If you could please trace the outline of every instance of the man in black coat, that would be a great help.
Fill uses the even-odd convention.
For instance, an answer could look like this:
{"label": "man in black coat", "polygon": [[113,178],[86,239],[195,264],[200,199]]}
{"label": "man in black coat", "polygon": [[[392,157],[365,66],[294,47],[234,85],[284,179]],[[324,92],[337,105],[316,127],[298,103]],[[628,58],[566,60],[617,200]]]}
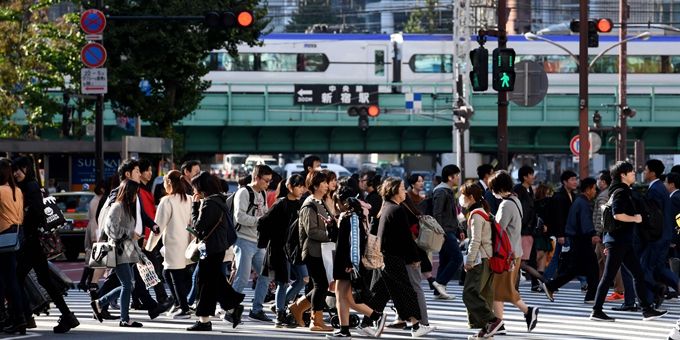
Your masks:
{"label": "man in black coat", "polygon": [[565,228],[570,208],[574,199],[574,192],[578,186],[579,182],[576,173],[570,170],[566,170],[561,174],[560,178],[562,186],[554,195],[552,199],[551,209],[554,209],[554,217],[552,221],[548,226],[548,235],[557,237],[557,242],[553,257],[544,275],[545,279],[549,280],[553,278],[557,272],[561,250],[565,242]]}

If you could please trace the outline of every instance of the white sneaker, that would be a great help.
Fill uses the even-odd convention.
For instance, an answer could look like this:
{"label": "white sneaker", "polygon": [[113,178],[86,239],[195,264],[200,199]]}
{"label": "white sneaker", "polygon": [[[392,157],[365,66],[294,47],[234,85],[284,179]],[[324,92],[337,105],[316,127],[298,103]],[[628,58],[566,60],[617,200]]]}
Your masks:
{"label": "white sneaker", "polygon": [[371,327],[362,327],[360,326],[356,328],[358,333],[362,335],[362,336],[371,337],[378,337],[380,336],[376,336],[375,333],[374,329]]}
{"label": "white sneaker", "polygon": [[411,335],[413,337],[421,337],[430,333],[436,330],[436,326],[427,325],[429,326],[424,325],[420,325],[418,329],[419,330],[412,330]]}
{"label": "white sneaker", "polygon": [[441,295],[448,295],[446,291],[446,286],[441,284],[436,281],[435,280],[432,284],[436,291]]}
{"label": "white sneaker", "polygon": [[670,331],[668,335],[668,340],[680,340],[680,320],[678,320],[676,324]]}
{"label": "white sneaker", "polygon": [[435,299],[446,300],[451,300],[455,299],[456,296],[452,294],[438,294],[440,295],[435,295]]}

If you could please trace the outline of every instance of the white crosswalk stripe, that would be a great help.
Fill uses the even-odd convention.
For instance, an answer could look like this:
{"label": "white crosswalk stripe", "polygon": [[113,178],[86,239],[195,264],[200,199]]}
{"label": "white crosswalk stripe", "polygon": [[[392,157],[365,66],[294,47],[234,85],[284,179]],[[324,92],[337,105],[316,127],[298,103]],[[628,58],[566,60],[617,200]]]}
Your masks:
{"label": "white crosswalk stripe", "polygon": [[[538,326],[529,334],[522,314],[516,307],[505,304],[505,325],[508,335],[497,335],[494,339],[558,339],[562,340],[605,339],[627,340],[638,339],[666,339],[668,333],[680,316],[680,302],[676,300],[667,300],[661,308],[669,311],[668,315],[654,321],[642,321],[641,313],[615,312],[610,309],[618,304],[605,303],[605,312],[617,320],[613,323],[591,321],[588,319],[592,306],[583,302],[584,295],[580,290],[577,283],[571,283],[555,294],[556,302],[550,303],[543,294],[530,292],[528,283],[522,282],[520,290],[524,301],[530,306],[540,307]],[[468,329],[465,309],[462,299],[462,287],[456,281],[449,284],[448,292],[457,296],[455,300],[435,300],[426,282],[422,285],[426,293],[430,323],[438,328],[431,334],[427,338],[448,339],[466,339],[468,335],[476,334],[476,330]],[[213,322],[213,331],[257,338],[273,337],[282,338],[301,338],[306,337],[321,338],[321,333],[311,333],[305,329],[276,329],[274,325],[248,319],[247,316],[253,294],[252,290],[246,288],[244,323],[234,330],[230,324],[215,318]],[[72,290],[66,299],[67,303],[81,321],[81,325],[75,330],[82,332],[114,331],[122,338],[128,332],[141,330],[120,329],[115,321],[106,321],[102,324],[92,319],[88,294]],[[178,333],[187,334],[185,328],[195,322],[196,318],[185,320],[174,320],[164,314],[151,321],[145,311],[131,310],[131,319],[144,323],[143,332],[150,332],[159,334]],[[52,307],[49,316],[42,315],[36,318],[39,329],[51,329],[56,323],[60,312]],[[386,328],[383,338],[410,338],[410,332]],[[388,323],[394,319],[395,313],[388,308],[390,315]],[[359,337],[357,332],[353,331],[354,337]],[[112,314],[117,315],[117,311],[112,309]],[[269,305],[264,308],[269,312]]]}

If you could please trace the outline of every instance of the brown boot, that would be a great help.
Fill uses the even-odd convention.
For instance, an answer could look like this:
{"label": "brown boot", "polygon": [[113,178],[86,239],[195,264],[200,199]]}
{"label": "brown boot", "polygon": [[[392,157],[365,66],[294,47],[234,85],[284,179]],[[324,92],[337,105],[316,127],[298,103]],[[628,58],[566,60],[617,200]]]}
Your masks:
{"label": "brown boot", "polygon": [[312,315],[311,316],[310,331],[314,331],[327,332],[333,331],[333,327],[329,326],[324,323],[323,316],[323,311],[313,311]]}
{"label": "brown boot", "polygon": [[305,327],[305,323],[303,317],[304,312],[305,312],[311,308],[311,304],[309,300],[304,296],[301,297],[289,307],[289,311],[293,316],[298,324],[299,327]]}

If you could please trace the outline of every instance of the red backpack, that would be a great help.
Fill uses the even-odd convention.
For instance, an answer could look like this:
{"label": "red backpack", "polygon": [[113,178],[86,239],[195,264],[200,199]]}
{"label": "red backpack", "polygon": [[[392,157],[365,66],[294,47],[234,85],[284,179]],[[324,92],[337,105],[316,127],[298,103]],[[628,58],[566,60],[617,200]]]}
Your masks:
{"label": "red backpack", "polygon": [[488,259],[490,267],[493,273],[500,274],[509,271],[513,268],[514,262],[514,256],[508,234],[495,219],[494,215],[490,215],[481,209],[475,209],[471,214],[470,218],[475,214],[479,215],[487,221],[492,223],[492,256]]}

